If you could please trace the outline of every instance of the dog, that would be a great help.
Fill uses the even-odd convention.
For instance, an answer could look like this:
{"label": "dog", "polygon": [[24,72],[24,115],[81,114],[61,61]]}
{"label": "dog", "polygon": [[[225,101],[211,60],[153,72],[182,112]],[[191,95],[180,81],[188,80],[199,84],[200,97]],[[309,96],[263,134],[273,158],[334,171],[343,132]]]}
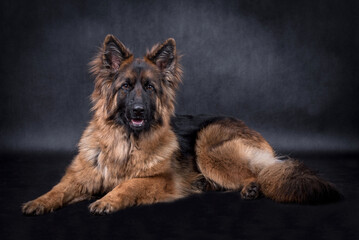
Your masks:
{"label": "dog", "polygon": [[255,199],[262,195],[275,201],[287,203],[320,203],[338,200],[341,195],[332,183],[325,181],[301,163],[293,159],[280,160],[268,142],[257,132],[248,128],[243,122],[235,118],[200,115],[196,116],[186,116],[175,115],[175,94],[181,82],[182,70],[179,62],[180,57],[177,53],[175,40],[170,38],[161,44],[156,45],[142,58],[136,58],[114,35],[107,35],[98,54],[91,63],[91,71],[95,77],[95,86],[91,98],[93,105],[93,117],[80,139],[78,152],[59,183],[48,192],[34,200],[23,204],[22,213],[32,215],[39,215],[50,212],[69,204],[88,199],[100,195],[104,196],[89,205],[90,212],[96,214],[108,214],[131,206],[176,200],[190,195],[207,191],[238,191],[243,199]]}

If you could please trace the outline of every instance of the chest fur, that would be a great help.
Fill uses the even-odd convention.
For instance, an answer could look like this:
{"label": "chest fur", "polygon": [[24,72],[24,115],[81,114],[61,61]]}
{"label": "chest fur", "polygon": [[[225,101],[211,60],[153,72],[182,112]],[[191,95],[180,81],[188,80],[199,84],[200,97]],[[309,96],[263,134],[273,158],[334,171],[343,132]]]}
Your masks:
{"label": "chest fur", "polygon": [[104,186],[113,187],[125,180],[137,177],[146,177],[156,175],[165,172],[171,171],[171,163],[178,148],[178,144],[175,136],[171,131],[166,134],[162,134],[155,137],[154,136],[138,139],[126,136],[117,135],[116,140],[103,142],[100,145],[99,153],[97,159],[96,169],[102,176]]}

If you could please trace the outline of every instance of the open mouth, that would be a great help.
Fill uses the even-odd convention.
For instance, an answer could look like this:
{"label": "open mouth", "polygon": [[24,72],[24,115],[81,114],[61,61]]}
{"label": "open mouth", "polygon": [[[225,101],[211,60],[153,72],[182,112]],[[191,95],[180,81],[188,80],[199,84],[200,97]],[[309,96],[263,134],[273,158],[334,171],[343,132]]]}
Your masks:
{"label": "open mouth", "polygon": [[145,121],[142,119],[131,119],[131,121],[130,121],[132,126],[136,127],[140,127],[144,126]]}

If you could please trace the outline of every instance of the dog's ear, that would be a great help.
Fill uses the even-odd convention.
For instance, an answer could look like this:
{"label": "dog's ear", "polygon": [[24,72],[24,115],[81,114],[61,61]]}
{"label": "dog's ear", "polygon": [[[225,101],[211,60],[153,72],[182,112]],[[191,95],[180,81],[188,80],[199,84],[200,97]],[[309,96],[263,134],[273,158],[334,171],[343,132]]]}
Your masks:
{"label": "dog's ear", "polygon": [[164,43],[153,46],[151,50],[146,53],[146,58],[157,66],[161,71],[165,77],[165,80],[172,85],[175,89],[181,81],[181,77],[182,73],[181,67],[178,62],[179,58],[181,58],[177,55],[176,48],[176,41],[172,38],[168,38]]}
{"label": "dog's ear", "polygon": [[174,39],[172,38],[168,38],[164,43],[155,45],[147,54],[146,57],[155,64],[156,64],[158,68],[162,71],[169,70],[171,70],[171,66],[173,69],[173,65],[175,65],[176,57],[176,43]]}
{"label": "dog's ear", "polygon": [[125,47],[123,43],[118,40],[117,38],[110,34],[106,36],[106,37],[103,44],[103,53],[102,60],[104,67],[108,68],[115,71],[119,69],[119,68],[123,62],[124,61],[132,56],[132,53]]}

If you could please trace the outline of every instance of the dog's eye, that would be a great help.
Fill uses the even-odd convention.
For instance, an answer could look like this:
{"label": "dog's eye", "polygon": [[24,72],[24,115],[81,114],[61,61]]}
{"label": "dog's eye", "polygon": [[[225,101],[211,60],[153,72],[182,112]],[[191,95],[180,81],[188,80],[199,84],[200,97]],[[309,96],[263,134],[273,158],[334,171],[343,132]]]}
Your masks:
{"label": "dog's eye", "polygon": [[130,87],[131,86],[127,83],[124,83],[121,87],[122,90],[128,90]]}
{"label": "dog's eye", "polygon": [[150,84],[146,84],[145,89],[149,91],[151,91],[155,90],[154,86]]}

